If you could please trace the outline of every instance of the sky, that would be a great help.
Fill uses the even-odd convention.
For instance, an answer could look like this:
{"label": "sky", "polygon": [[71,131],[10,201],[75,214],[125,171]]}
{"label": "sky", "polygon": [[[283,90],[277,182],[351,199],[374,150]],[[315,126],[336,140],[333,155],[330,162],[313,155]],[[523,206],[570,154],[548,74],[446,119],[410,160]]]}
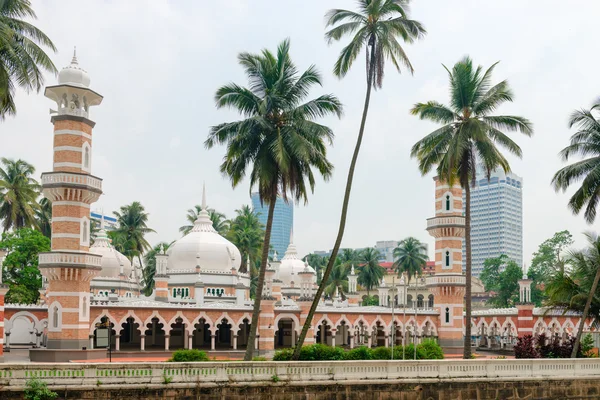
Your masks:
{"label": "sky", "polygon": [[[178,228],[185,223],[186,210],[201,202],[202,182],[206,183],[208,205],[230,216],[244,204],[250,204],[248,180],[232,190],[231,183],[218,172],[225,148],[205,149],[204,143],[211,125],[240,118],[233,110],[216,109],[213,98],[216,88],[229,82],[248,83],[235,57],[242,51],[257,52],[264,48],[274,49],[284,38],[291,38],[291,56],[301,71],[315,64],[323,75],[323,87],[312,90],[311,97],[330,92],[338,96],[346,108],[342,119],[328,118],[322,121],[334,130],[336,138],[327,155],[336,168],[329,182],[318,181],[308,203],[296,206],[294,236],[300,254],[333,248],[348,169],[358,130],[366,88],[364,58],[359,57],[351,72],[341,81],[332,75],[333,64],[347,39],[329,46],[324,39],[324,14],[331,8],[355,9],[355,2],[347,0],[118,1],[31,0],[39,19],[34,23],[52,39],[59,51],[51,56],[59,69],[69,64],[76,45],[79,65],[90,73],[92,89],[104,96],[103,104],[92,109],[91,117],[97,124],[94,130],[92,174],[102,178],[104,194],[92,207],[108,213],[136,200],[142,202],[149,214],[149,226],[158,232],[147,237],[151,243],[179,239]],[[489,1],[473,0],[413,0],[410,17],[423,23],[429,33],[422,41],[404,47],[415,69],[415,75],[387,66],[383,88],[372,95],[365,135],[356,171],[343,247],[372,247],[379,240],[399,240],[410,235],[428,243],[431,254],[435,244],[425,231],[426,219],[434,214],[434,175],[422,177],[409,153],[412,145],[436,126],[408,114],[413,103],[434,100],[448,103],[448,78],[442,64],[450,66],[466,55],[486,67],[499,60],[493,81],[508,80],[515,94],[514,102],[499,109],[497,114],[518,114],[534,122],[535,136],[512,135],[523,150],[523,160],[509,157],[513,172],[523,177],[524,257],[526,265],[541,242],[563,228],[572,231],[578,247],[584,244],[581,232],[595,229],[566,208],[570,192],[556,194],[550,184],[554,172],[564,165],[557,154],[569,142],[568,115],[575,109],[589,106],[598,95],[597,17],[600,13],[600,1],[517,0]],[[18,114],[0,123],[0,157],[21,158],[35,165],[37,175],[52,168],[52,127],[48,110],[56,105],[41,94],[18,91],[16,98]],[[56,77],[47,74],[46,85],[56,84]]]}

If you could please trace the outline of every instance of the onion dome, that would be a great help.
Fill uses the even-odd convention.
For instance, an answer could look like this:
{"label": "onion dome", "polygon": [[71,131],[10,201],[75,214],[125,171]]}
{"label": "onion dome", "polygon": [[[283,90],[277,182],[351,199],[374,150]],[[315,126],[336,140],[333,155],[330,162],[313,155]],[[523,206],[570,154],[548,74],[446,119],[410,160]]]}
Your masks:
{"label": "onion dome", "polygon": [[231,272],[232,268],[239,269],[241,262],[241,254],[235,245],[217,233],[207,212],[205,191],[203,191],[202,209],[197,218],[191,231],[186,235],[171,245],[167,251],[168,257],[168,271],[189,270],[194,270],[198,262],[202,272],[215,272],[220,273]]}
{"label": "onion dome", "polygon": [[79,67],[76,55],[76,50],[74,50],[73,58],[70,65],[62,69],[59,73],[58,77],[58,81],[59,85],[68,85],[80,87],[85,88],[89,88],[90,82],[90,78],[87,72],[80,67]]}
{"label": "onion dome", "polygon": [[314,269],[298,257],[297,249],[293,242],[293,232],[290,235],[290,243],[283,258],[282,259],[279,268],[279,279],[283,282],[283,286],[287,287],[291,286],[292,280],[297,287],[300,283],[300,280],[297,273],[304,272],[313,272],[313,280],[316,284],[316,273]]}
{"label": "onion dome", "polygon": [[131,262],[122,254],[116,250],[112,245],[106,231],[101,226],[101,229],[97,235],[93,245],[90,248],[88,252],[102,256],[101,263],[102,270],[98,275],[98,277],[119,277],[121,272],[121,263],[123,266],[123,274],[127,277],[131,276],[132,268]]}

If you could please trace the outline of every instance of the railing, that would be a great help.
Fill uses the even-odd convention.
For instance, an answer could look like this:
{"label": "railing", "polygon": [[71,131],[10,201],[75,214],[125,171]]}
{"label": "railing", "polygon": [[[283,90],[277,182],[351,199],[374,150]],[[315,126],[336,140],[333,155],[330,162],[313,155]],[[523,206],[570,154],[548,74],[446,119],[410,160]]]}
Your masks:
{"label": "railing", "polygon": [[79,174],[63,172],[55,172],[53,173],[43,173],[41,179],[42,185],[67,184],[84,185],[100,191],[101,191],[102,187],[102,179],[89,175],[83,174]]}
{"label": "railing", "polygon": [[50,266],[80,266],[78,265],[86,266],[101,267],[101,260],[103,256],[89,253],[77,253],[53,251],[54,252],[39,253],[39,267]]}
{"label": "railing", "polygon": [[208,383],[258,382],[271,383],[274,376],[285,382],[364,380],[404,380],[428,378],[439,379],[476,378],[519,380],[534,378],[554,378],[559,379],[600,377],[600,361],[596,359],[529,359],[525,360],[452,360],[418,361],[363,361],[359,363],[335,362],[247,362],[159,363],[113,363],[81,364],[71,363],[49,364],[0,364],[0,386],[24,387],[28,379],[40,378],[52,386],[66,387],[93,386],[134,386],[154,384],[163,386],[165,382],[194,385]]}
{"label": "railing", "polygon": [[462,275],[445,275],[437,276],[433,275],[435,276],[430,276],[426,278],[426,285],[466,285],[466,277]]}
{"label": "railing", "polygon": [[427,219],[427,228],[437,227],[444,226],[465,226],[465,217],[461,216],[440,216]]}

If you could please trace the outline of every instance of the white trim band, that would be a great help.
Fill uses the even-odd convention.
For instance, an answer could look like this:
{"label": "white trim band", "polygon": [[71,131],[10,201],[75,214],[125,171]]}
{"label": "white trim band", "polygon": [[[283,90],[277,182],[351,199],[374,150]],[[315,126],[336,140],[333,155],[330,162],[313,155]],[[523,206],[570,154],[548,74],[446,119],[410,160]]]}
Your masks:
{"label": "white trim band", "polygon": [[61,135],[66,134],[70,135],[81,136],[91,140],[92,139],[91,135],[88,134],[84,132],[75,130],[63,129],[65,130],[55,130],[54,133],[56,135]]}
{"label": "white trim band", "polygon": [[56,146],[55,148],[54,146],[54,151],[65,151],[82,152],[82,148],[81,147],[71,146]]}
{"label": "white trim band", "polygon": [[89,324],[63,324],[61,327],[61,329],[85,329],[89,330],[90,327]]}
{"label": "white trim band", "polygon": [[81,163],[63,162],[58,162],[53,164],[54,168],[67,167],[77,168],[82,169],[82,165]]}
{"label": "white trim band", "polygon": [[81,219],[82,218],[72,217],[53,217],[52,220],[52,222],[73,222],[80,223]]}
{"label": "white trim band", "polygon": [[66,233],[53,233],[52,236],[53,240],[55,238],[71,238],[78,239],[80,238],[80,234]]}
{"label": "white trim band", "polygon": [[51,203],[53,206],[58,205],[74,206],[78,206],[86,208],[90,208],[90,204],[84,203],[85,202],[67,201],[55,201]]}

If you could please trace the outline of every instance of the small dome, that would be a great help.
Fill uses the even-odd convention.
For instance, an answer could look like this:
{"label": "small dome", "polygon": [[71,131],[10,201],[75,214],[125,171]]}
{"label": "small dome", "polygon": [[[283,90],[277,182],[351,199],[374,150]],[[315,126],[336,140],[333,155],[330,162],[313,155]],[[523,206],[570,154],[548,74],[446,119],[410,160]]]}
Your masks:
{"label": "small dome", "polygon": [[121,265],[123,263],[123,272],[126,277],[130,277],[132,270],[132,266],[129,260],[122,254],[114,249],[109,239],[105,230],[101,229],[89,251],[94,254],[100,255],[102,256],[101,263],[102,269],[98,276],[99,277],[120,277]]}
{"label": "small dome", "polygon": [[79,67],[76,55],[74,51],[74,55],[70,65],[64,68],[59,72],[58,81],[59,85],[70,85],[84,88],[88,88],[90,84],[90,77],[86,71]]}
{"label": "small dome", "polygon": [[298,275],[301,272],[305,272],[305,269],[313,273],[313,283],[316,283],[316,273],[314,269],[306,263],[306,265],[298,256],[297,250],[293,242],[293,236],[290,234],[290,243],[282,260],[279,267],[279,278],[282,282],[284,287],[290,287],[293,280],[295,287],[299,286],[301,281]]}

